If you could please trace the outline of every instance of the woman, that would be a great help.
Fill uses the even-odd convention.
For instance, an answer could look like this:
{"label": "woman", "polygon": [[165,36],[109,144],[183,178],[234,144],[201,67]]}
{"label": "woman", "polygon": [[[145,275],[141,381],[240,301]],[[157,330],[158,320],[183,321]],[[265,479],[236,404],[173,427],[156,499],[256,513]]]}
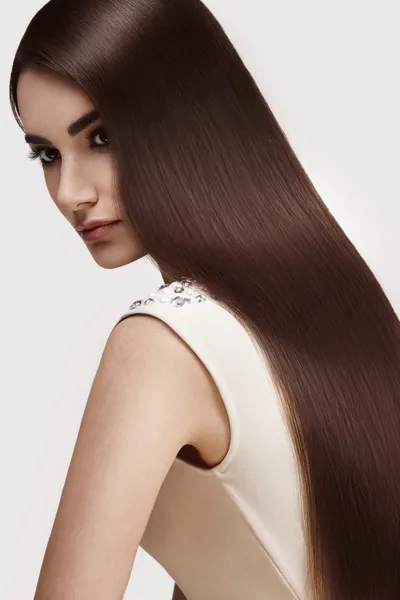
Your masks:
{"label": "woman", "polygon": [[132,303],[111,332],[92,387],[37,586],[35,600],[116,600],[123,597],[139,544],[155,557],[177,582],[174,597],[190,600],[293,600],[396,600],[400,593],[400,322],[376,278],[319,197],[256,85],[223,30],[199,0],[51,0],[31,21],[16,53],[10,84],[12,108],[35,158],[40,158],[51,199],[72,225],[93,228],[98,218],[114,224],[81,234],[98,265],[113,269],[148,254],[161,270],[166,286]]}

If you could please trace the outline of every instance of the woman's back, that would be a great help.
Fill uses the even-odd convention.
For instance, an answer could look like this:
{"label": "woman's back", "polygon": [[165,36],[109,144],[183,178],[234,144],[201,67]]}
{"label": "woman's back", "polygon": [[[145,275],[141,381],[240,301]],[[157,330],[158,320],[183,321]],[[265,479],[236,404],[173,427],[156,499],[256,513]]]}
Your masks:
{"label": "woman's back", "polygon": [[201,459],[196,461],[184,450],[177,456],[158,496],[142,540],[141,546],[165,568],[189,600],[241,600],[246,597],[259,600],[269,597],[279,600],[305,599],[305,552],[302,528],[301,503],[295,458],[290,438],[264,358],[251,336],[233,315],[192,282],[176,281],[132,305],[120,320],[135,314],[149,314],[165,322],[188,344],[210,373],[226,409],[231,434],[228,452],[221,462],[211,468],[203,468]]}
{"label": "woman's back", "polygon": [[[110,338],[93,386],[56,527],[37,600],[48,600],[42,590],[51,589],[51,598],[119,598],[140,541],[160,559],[189,598],[245,598],[298,596],[323,600],[398,600],[400,587],[400,406],[400,326],[398,317],[373,272],[321,198],[246,65],[211,11],[199,0],[50,0],[31,21],[17,50],[10,78],[10,104],[36,159],[40,157],[52,199],[73,227],[89,229],[81,234],[98,265],[113,269],[147,256],[169,277],[191,276],[220,302],[150,301],[138,310],[158,316],[185,338],[212,373],[230,417],[232,438],[226,458],[209,472],[196,469],[175,458],[181,448],[199,439],[204,426],[204,408],[175,378],[176,357],[160,344],[134,346],[152,319],[127,319]],[[101,121],[100,129],[83,132],[95,121]],[[88,544],[69,532],[78,530]],[[98,468],[100,451],[105,475]]]}

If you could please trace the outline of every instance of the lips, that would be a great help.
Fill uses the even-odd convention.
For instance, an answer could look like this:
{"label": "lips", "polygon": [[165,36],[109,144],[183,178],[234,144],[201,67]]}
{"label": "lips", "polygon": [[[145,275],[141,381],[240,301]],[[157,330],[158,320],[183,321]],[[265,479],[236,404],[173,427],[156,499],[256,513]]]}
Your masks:
{"label": "lips", "polygon": [[121,221],[117,220],[117,221],[108,222],[88,229],[83,230],[80,234],[85,241],[95,240],[105,235],[109,232],[113,230]]}
{"label": "lips", "polygon": [[110,221],[106,220],[98,219],[92,219],[91,221],[87,220],[89,221],[84,222],[76,227],[76,230],[80,233],[83,231],[87,231],[103,226],[115,223],[117,220]]}
{"label": "lips", "polygon": [[108,225],[112,223],[114,223],[115,222],[111,222],[107,223],[103,223],[102,225],[97,225],[93,227],[89,228],[87,228],[83,230],[84,232],[93,231],[93,230],[103,226]]}

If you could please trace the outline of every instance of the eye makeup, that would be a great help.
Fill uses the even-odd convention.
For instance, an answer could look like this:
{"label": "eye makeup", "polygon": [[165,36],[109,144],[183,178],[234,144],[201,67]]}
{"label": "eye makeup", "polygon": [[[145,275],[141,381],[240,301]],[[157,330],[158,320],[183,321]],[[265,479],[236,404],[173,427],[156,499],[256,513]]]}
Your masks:
{"label": "eye makeup", "polygon": [[[31,148],[27,158],[34,160],[39,159],[43,167],[46,168],[55,163],[60,157],[60,153],[56,148],[49,146],[37,148]],[[85,136],[90,141],[89,148],[96,150],[103,151],[109,149],[109,143],[106,131],[103,126],[99,126]],[[103,142],[98,143],[94,140],[98,136],[103,137]],[[45,155],[48,153],[54,156]]]}

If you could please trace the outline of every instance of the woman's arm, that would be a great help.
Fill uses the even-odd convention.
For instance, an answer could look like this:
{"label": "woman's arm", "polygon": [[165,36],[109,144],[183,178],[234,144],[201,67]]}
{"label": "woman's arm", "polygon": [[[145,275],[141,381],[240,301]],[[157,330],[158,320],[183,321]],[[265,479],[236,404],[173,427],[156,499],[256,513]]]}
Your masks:
{"label": "woman's arm", "polygon": [[187,600],[183,593],[177,585],[175,584],[172,600]]}
{"label": "woman's arm", "polygon": [[137,550],[161,486],[179,450],[185,445],[197,443],[200,424],[204,422],[198,397],[193,391],[203,373],[193,354],[179,337],[161,321],[147,315],[137,315],[119,322],[109,336],[86,406],[55,520],[45,553],[34,600],[122,600],[129,580]]}

